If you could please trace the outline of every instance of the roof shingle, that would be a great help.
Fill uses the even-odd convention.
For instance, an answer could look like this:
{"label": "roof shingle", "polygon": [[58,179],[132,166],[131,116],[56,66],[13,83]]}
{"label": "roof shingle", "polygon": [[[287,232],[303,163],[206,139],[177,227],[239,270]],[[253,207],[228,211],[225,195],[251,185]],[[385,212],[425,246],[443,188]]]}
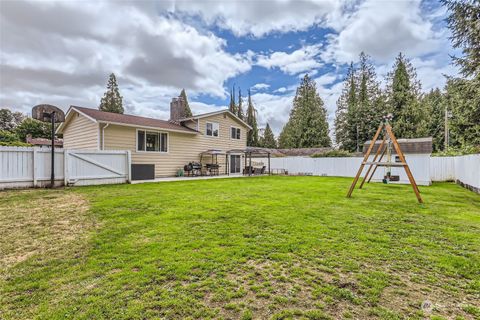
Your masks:
{"label": "roof shingle", "polygon": [[177,131],[188,133],[197,133],[197,131],[173,122],[163,120],[130,115],[107,112],[89,108],[74,106],[70,106],[73,108],[98,121],[138,126],[141,127],[146,127],[157,128],[166,130]]}

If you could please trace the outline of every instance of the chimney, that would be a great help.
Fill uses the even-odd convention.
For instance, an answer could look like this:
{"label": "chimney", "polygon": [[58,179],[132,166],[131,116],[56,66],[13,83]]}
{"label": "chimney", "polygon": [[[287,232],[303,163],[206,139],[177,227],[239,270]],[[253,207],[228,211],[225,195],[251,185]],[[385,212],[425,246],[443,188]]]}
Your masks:
{"label": "chimney", "polygon": [[172,100],[170,104],[170,120],[172,121],[176,121],[178,120],[186,117],[185,112],[185,103],[182,97],[178,97],[176,98],[172,98]]}

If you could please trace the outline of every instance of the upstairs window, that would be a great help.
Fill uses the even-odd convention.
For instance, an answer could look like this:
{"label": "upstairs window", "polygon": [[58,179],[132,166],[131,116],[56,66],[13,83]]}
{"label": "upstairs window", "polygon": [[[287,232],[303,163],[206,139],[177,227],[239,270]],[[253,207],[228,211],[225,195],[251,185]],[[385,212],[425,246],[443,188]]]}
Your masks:
{"label": "upstairs window", "polygon": [[137,151],[154,152],[168,152],[168,133],[147,131],[141,130],[137,130]]}
{"label": "upstairs window", "polygon": [[207,136],[218,137],[219,135],[219,124],[214,122],[207,122],[206,125],[206,134]]}
{"label": "upstairs window", "polygon": [[231,128],[231,139],[239,139],[237,140],[241,139],[241,130],[240,128],[232,127]]}

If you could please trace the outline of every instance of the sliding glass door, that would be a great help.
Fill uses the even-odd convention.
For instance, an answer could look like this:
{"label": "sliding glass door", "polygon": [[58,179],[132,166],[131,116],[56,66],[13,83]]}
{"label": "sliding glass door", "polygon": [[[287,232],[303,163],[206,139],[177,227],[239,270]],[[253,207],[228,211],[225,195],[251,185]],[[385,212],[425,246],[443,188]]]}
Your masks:
{"label": "sliding glass door", "polygon": [[230,173],[233,174],[237,173],[241,173],[241,156],[239,155],[230,155]]}

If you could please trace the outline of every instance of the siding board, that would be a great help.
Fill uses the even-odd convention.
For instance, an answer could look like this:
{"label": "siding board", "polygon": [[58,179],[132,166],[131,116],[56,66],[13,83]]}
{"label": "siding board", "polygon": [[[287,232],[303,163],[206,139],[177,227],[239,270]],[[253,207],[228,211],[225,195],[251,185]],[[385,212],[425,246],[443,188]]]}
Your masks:
{"label": "siding board", "polygon": [[[132,164],[155,164],[155,177],[174,176],[178,170],[191,161],[200,161],[200,153],[210,149],[218,149],[224,152],[233,149],[244,149],[246,145],[247,132],[248,128],[229,115],[225,113],[199,119],[199,128],[200,133],[196,135],[186,134],[175,132],[169,132],[168,145],[168,153],[148,152],[136,152],[136,129],[132,127],[113,125],[109,125],[105,130],[104,136],[105,150],[131,150]],[[205,135],[206,122],[215,122],[219,123],[219,137],[210,137]],[[230,139],[230,131],[232,126],[241,128],[241,139]],[[221,174],[225,172],[225,155],[219,155],[218,159]],[[203,163],[211,162],[211,156],[202,159]],[[188,123],[191,127],[196,129],[196,121]]]}
{"label": "siding board", "polygon": [[63,133],[64,138],[63,147],[66,149],[86,149],[97,150],[99,149],[98,140],[99,125],[91,120],[80,114],[76,113],[66,126]]}

